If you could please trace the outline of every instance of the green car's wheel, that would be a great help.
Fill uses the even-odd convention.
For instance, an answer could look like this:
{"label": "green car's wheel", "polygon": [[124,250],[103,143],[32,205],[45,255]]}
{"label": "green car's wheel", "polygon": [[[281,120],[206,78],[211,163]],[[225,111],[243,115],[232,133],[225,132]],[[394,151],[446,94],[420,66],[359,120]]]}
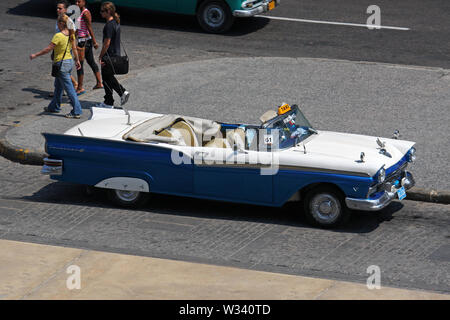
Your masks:
{"label": "green car's wheel", "polygon": [[213,0],[213,1],[207,0],[201,3],[197,11],[197,18],[200,25],[205,31],[212,33],[223,33],[230,29],[234,21],[234,17],[229,7],[225,2]]}

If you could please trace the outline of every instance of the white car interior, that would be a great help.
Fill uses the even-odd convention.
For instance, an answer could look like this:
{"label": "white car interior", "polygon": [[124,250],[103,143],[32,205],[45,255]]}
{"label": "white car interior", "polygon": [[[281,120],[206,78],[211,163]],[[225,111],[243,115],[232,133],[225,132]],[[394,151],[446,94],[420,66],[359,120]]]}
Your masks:
{"label": "white car interior", "polygon": [[[221,137],[221,125],[214,121],[205,119],[169,114],[147,120],[132,129],[123,135],[123,139],[141,142],[150,142],[150,141],[167,143],[171,144],[196,147],[201,146],[218,146],[225,145],[223,141],[217,139],[208,139],[208,137]],[[205,144],[201,143],[205,140]]]}

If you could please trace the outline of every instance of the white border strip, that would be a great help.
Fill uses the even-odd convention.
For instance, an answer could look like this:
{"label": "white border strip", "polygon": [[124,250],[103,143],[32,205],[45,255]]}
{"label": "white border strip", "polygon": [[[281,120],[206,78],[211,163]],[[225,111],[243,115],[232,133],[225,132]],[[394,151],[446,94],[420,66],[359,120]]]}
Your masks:
{"label": "white border strip", "polygon": [[255,17],[258,17],[271,19],[275,20],[292,21],[296,22],[313,23],[321,24],[340,25],[348,26],[363,27],[374,29],[387,29],[398,30],[407,31],[411,29],[409,28],[402,27],[386,26],[381,26],[364,24],[346,23],[341,22],[323,21],[313,20],[301,19],[289,18],[272,16],[260,15],[255,15]]}

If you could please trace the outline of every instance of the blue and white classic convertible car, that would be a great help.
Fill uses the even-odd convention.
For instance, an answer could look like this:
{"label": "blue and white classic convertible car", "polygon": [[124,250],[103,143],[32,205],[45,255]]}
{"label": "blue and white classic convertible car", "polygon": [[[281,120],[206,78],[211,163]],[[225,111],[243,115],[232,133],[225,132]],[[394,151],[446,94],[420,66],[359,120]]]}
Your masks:
{"label": "blue and white classic convertible car", "polygon": [[407,164],[415,159],[414,142],[352,134],[315,130],[296,105],[283,104],[277,111],[271,110],[262,115],[260,125],[232,124],[173,114],[159,114],[124,110],[93,108],[91,118],[61,134],[44,133],[48,156],[44,161],[42,173],[50,175],[52,179],[77,183],[108,189],[109,196],[118,204],[124,206],[135,206],[143,203],[148,192],[271,206],[281,206],[287,202],[301,200],[305,214],[310,222],[321,227],[334,227],[346,220],[351,209],[373,211],[382,209],[394,199],[403,199],[406,195],[405,191],[414,185],[413,175],[407,171]]}

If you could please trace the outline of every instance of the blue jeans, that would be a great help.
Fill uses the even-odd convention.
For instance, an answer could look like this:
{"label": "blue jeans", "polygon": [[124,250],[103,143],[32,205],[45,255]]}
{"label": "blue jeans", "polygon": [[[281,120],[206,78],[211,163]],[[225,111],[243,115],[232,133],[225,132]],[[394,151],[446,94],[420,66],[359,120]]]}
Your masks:
{"label": "blue jeans", "polygon": [[49,105],[48,106],[49,111],[60,111],[63,92],[63,88],[66,91],[71,103],[73,108],[72,113],[77,115],[81,115],[82,111],[80,103],[74,87],[71,80],[71,71],[74,65],[74,61],[71,59],[66,59],[61,62],[61,68],[59,74],[55,79],[54,84],[54,96]]}

